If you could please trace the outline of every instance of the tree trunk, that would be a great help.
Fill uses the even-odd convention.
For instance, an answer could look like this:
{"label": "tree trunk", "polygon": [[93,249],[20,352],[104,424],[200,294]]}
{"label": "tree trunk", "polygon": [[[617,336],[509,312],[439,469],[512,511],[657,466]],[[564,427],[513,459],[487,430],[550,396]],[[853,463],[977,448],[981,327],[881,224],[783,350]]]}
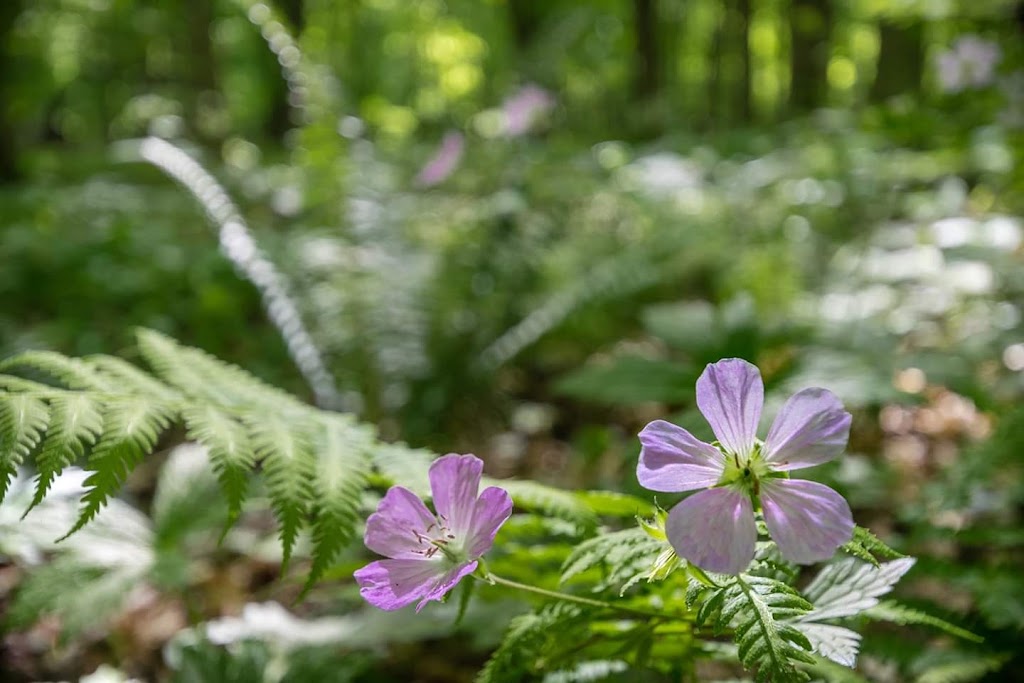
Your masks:
{"label": "tree trunk", "polygon": [[870,92],[870,101],[875,102],[882,102],[898,94],[917,92],[921,86],[924,68],[924,57],[923,24],[919,22],[910,22],[903,24],[884,22],[879,26],[880,46],[877,73]]}
{"label": "tree trunk", "polygon": [[[13,87],[6,75],[13,73],[13,58],[8,52],[7,47],[15,22],[21,11],[21,0],[10,0],[6,2],[0,2],[0,103],[12,101],[7,90]],[[0,183],[12,182],[18,178],[17,155],[15,142],[17,134],[11,121],[6,106],[0,105]]]}
{"label": "tree trunk", "polygon": [[660,89],[658,27],[656,0],[633,0],[635,46],[634,81],[633,85],[634,93],[639,99],[650,99],[655,97]]}
{"label": "tree trunk", "polygon": [[791,46],[790,55],[790,104],[796,111],[809,111],[824,104],[828,90],[827,70],[830,53],[831,26],[834,18],[830,0],[792,0],[790,7]]}

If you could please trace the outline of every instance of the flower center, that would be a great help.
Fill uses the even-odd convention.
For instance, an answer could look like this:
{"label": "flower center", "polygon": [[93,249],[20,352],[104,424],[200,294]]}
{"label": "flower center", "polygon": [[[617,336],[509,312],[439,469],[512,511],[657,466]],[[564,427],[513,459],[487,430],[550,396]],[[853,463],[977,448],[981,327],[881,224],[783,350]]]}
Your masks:
{"label": "flower center", "polygon": [[718,446],[725,457],[726,464],[723,472],[716,486],[736,485],[746,491],[755,499],[759,494],[760,480],[771,474],[772,470],[769,464],[763,459],[762,452],[763,443],[757,439],[753,448],[748,454],[731,453]]}
{"label": "flower center", "polygon": [[439,515],[423,532],[416,529],[410,529],[417,542],[417,549],[413,551],[427,559],[431,559],[439,555],[455,564],[463,562],[467,559],[466,554],[448,525],[447,519],[443,515]]}

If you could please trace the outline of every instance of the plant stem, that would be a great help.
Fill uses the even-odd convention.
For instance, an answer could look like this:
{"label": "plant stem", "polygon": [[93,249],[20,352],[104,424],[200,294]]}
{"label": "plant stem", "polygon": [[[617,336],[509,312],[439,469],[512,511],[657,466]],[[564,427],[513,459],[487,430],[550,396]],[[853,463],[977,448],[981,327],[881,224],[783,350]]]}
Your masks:
{"label": "plant stem", "polygon": [[521,583],[498,576],[489,572],[482,580],[492,583],[558,600],[580,604],[607,610],[615,611],[637,617],[643,617],[649,619],[676,620],[687,620],[684,615],[674,615],[625,606],[566,593],[546,589],[531,585]]}

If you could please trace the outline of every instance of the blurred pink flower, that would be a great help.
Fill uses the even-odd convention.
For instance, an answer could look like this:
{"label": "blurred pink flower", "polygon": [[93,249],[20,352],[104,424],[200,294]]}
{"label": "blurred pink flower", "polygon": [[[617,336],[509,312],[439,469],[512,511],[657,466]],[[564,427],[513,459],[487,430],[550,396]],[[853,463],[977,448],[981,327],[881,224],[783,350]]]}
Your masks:
{"label": "blurred pink flower", "polygon": [[520,89],[505,101],[502,108],[504,117],[504,132],[506,136],[517,137],[527,133],[537,121],[542,116],[555,107],[555,98],[545,90],[534,84],[527,84]]}
{"label": "blurred pink flower", "polygon": [[965,35],[957,40],[951,49],[938,55],[937,62],[937,73],[942,91],[954,93],[967,89],[974,89],[986,86],[993,82],[995,69],[1001,58],[1001,52],[998,45],[973,35]]}
{"label": "blurred pink flower", "polygon": [[429,187],[439,184],[449,177],[458,166],[464,153],[465,139],[462,133],[455,131],[449,131],[444,137],[439,148],[431,158],[424,166],[416,177],[416,184],[423,187]]}
{"label": "blurred pink flower", "polygon": [[361,595],[372,605],[385,610],[397,610],[419,600],[417,612],[428,602],[440,599],[477,568],[478,558],[490,549],[498,530],[511,514],[512,500],[505,489],[490,487],[478,494],[483,466],[482,460],[473,455],[448,454],[435,461],[430,467],[429,478],[436,515],[430,511],[419,497],[404,487],[396,486],[389,489],[367,522],[364,541],[368,548],[388,558],[373,562],[354,573]]}
{"label": "blurred pink flower", "polygon": [[742,359],[727,359],[708,365],[697,382],[697,404],[718,439],[713,445],[698,440],[686,430],[660,419],[647,425],[639,435],[642,445],[637,471],[640,484],[654,491],[677,492],[705,489],[676,505],[668,515],[665,534],[678,555],[704,569],[734,575],[745,569],[754,557],[757,534],[754,515],[755,507],[759,502],[768,530],[784,557],[802,565],[831,558],[837,548],[851,539],[854,526],[850,509],[844,498],[829,487],[810,481],[789,479],[788,471],[814,466],[835,459],[846,447],[851,418],[835,395],[822,388],[807,388],[791,396],[781,409],[763,443],[755,437],[763,405],[763,384],[758,369]]}

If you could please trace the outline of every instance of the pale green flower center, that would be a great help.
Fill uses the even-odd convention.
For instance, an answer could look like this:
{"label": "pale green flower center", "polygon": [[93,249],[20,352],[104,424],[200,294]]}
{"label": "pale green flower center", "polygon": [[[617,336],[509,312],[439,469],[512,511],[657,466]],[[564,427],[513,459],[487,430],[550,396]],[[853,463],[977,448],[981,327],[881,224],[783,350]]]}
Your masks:
{"label": "pale green flower center", "polygon": [[763,441],[756,440],[751,452],[744,454],[727,452],[717,441],[714,445],[721,450],[725,458],[725,468],[716,486],[736,486],[747,492],[755,501],[759,495],[761,479],[784,476],[785,474],[774,470],[765,460],[762,453]]}

